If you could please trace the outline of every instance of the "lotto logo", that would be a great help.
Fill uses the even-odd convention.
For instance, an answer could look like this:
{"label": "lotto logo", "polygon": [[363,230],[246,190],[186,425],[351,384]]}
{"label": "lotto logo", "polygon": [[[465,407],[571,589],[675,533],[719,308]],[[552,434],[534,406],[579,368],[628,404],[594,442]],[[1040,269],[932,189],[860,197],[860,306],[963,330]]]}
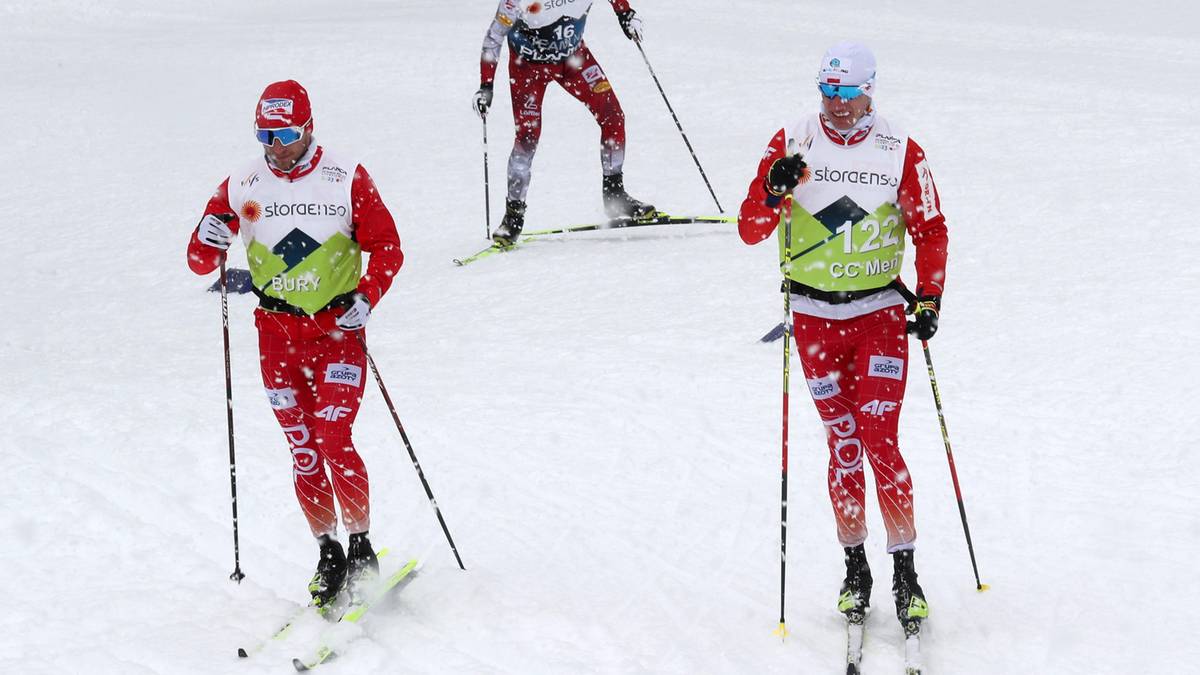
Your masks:
{"label": "lotto logo", "polygon": [[896,357],[874,355],[870,357],[868,371],[868,376],[888,378],[898,380],[903,380],[904,376],[904,361]]}
{"label": "lotto logo", "polygon": [[325,376],[325,382],[330,383],[346,384],[357,387],[361,385],[362,368],[353,364],[336,363],[327,365]]}
{"label": "lotto logo", "polygon": [[297,406],[294,390],[291,388],[284,388],[280,389],[267,389],[266,391],[270,404],[273,409],[280,410],[291,408]]}

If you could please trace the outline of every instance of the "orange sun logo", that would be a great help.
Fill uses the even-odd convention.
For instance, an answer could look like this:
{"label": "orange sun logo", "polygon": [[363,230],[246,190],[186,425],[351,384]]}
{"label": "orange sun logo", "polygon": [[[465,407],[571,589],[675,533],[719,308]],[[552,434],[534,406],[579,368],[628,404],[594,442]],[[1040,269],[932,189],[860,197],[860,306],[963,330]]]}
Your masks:
{"label": "orange sun logo", "polygon": [[241,209],[240,216],[242,219],[252,223],[256,222],[262,217],[262,207],[258,202],[250,200],[244,203]]}

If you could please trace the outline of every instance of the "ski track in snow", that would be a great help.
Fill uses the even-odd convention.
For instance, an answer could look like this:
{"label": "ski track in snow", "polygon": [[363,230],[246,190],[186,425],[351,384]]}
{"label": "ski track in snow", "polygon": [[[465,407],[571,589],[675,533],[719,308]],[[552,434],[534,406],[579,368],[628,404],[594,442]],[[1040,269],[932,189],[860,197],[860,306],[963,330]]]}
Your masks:
{"label": "ski track in snow", "polygon": [[[0,448],[10,467],[0,532],[12,608],[0,618],[0,673],[280,673],[313,645],[321,625],[302,624],[293,639],[240,663],[234,650],[260,641],[301,604],[316,552],[291,492],[289,454],[261,393],[249,297],[230,298],[243,584],[234,585],[218,300],[185,268],[184,244],[212,188],[255,151],[248,115],[265,83],[294,76],[312,93],[319,141],[362,158],[396,218],[408,260],[370,324],[370,346],[469,571],[459,572],[373,383],[355,429],[372,477],[374,542],[426,562],[415,581],[346,636],[351,647],[323,673],[840,673],[844,630],[833,606],[842,572],[826,490],[824,438],[793,360],[786,642],[771,635],[778,616],[780,346],[756,342],[782,313],[773,246],[744,247],[730,225],[696,225],[551,238],[459,269],[449,262],[484,246],[480,125],[468,106],[478,78],[478,48],[495,0],[477,0],[444,12],[412,3],[182,2],[45,0],[0,6],[0,116],[7,132],[6,233],[28,232],[0,271],[7,286]],[[1180,633],[1200,624],[1186,563],[1197,558],[1199,480],[1190,468],[1194,446],[1199,233],[1187,220],[1198,167],[1184,123],[1200,110],[1197,10],[1161,0],[1138,5],[873,1],[835,11],[815,1],[640,3],[648,55],[727,213],[735,213],[763,148],[778,125],[816,109],[811,77],[823,48],[848,36],[870,43],[880,59],[880,113],[909,127],[929,154],[952,232],[943,329],[931,343],[981,574],[993,590],[976,594],[919,345],[914,343],[900,438],[916,485],[919,572],[933,611],[922,647],[929,673],[1120,673],[1200,669],[1200,648]],[[628,115],[629,192],[676,214],[716,211],[640,57],[599,1],[586,33]],[[595,125],[582,106],[552,87],[529,199],[528,228],[596,221],[600,208]],[[904,642],[889,602],[890,568],[872,495],[868,552],[876,583],[863,660],[868,673],[900,669]],[[511,131],[507,90],[500,86],[489,126],[493,226],[499,222]]]}

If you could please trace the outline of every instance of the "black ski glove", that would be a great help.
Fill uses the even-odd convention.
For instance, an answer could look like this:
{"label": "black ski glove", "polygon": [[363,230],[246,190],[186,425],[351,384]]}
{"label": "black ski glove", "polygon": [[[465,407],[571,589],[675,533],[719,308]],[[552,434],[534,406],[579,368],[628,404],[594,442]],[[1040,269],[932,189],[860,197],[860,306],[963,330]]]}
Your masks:
{"label": "black ski glove", "polygon": [[924,342],[931,339],[937,331],[940,308],[940,296],[921,296],[911,307],[913,320],[907,322],[907,332],[914,335]]}
{"label": "black ski glove", "polygon": [[480,117],[485,117],[492,103],[494,94],[494,87],[493,83],[487,82],[482,84],[473,99],[474,108]]}
{"label": "black ski glove", "polygon": [[782,196],[794,189],[799,182],[806,166],[801,155],[796,154],[786,156],[777,160],[772,164],[766,177],[766,186],[768,193],[776,197]]}
{"label": "black ski glove", "polygon": [[627,38],[641,43],[643,34],[643,24],[641,19],[636,17],[636,13],[632,9],[626,11],[617,13],[617,17],[622,30]]}

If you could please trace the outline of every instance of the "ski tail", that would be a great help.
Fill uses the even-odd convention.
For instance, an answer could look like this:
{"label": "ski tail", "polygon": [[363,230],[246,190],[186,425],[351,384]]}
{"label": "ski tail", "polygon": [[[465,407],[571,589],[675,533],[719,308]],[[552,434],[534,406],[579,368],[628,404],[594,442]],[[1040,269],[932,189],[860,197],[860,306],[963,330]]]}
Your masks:
{"label": "ski tail", "polygon": [[847,619],[846,623],[847,633],[847,642],[846,659],[847,667],[846,671],[847,675],[859,675],[861,671],[862,652],[865,635],[865,619],[856,620]]}

